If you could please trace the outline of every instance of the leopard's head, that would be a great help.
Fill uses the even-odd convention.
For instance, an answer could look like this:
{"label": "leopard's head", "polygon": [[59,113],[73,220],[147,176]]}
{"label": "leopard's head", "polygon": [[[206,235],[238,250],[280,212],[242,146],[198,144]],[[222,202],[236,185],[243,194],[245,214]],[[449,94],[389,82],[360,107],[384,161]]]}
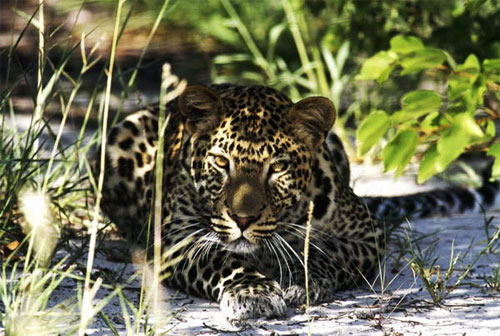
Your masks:
{"label": "leopard's head", "polygon": [[220,88],[211,89],[203,86],[189,86],[179,99],[179,108],[185,120],[186,128],[191,137],[191,174],[200,195],[210,210],[210,225],[215,237],[230,250],[243,253],[253,251],[274,233],[278,226],[277,219],[283,212],[295,206],[302,197],[312,178],[312,162],[315,154],[335,120],[335,109],[330,100],[320,97],[307,98],[294,104],[285,96],[276,90],[261,86]]}

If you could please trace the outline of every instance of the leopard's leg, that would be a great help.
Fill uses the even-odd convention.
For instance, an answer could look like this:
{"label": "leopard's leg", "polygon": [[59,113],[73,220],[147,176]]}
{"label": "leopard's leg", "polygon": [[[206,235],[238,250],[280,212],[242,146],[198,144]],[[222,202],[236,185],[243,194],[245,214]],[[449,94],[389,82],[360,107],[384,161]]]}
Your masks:
{"label": "leopard's leg", "polygon": [[265,276],[257,270],[242,256],[213,247],[209,250],[199,252],[190,245],[178,254],[182,255],[181,261],[166,270],[172,274],[166,281],[169,286],[180,289],[191,294],[210,299],[219,302],[221,311],[229,321],[236,321],[254,318],[264,317],[268,318],[282,316],[286,313],[287,306],[284,299],[282,291],[277,281]]}

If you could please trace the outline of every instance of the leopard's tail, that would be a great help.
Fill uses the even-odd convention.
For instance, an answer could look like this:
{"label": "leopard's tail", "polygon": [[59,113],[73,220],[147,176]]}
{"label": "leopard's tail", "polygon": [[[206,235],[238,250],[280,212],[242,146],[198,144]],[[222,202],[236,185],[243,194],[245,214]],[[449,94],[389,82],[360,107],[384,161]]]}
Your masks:
{"label": "leopard's tail", "polygon": [[500,180],[490,181],[489,177],[483,177],[483,185],[478,188],[470,188],[455,186],[403,196],[387,197],[363,197],[364,200],[371,213],[377,218],[384,221],[395,222],[400,222],[406,219],[412,219],[436,216],[440,216],[473,212],[479,213],[485,210],[495,210],[500,209]]}

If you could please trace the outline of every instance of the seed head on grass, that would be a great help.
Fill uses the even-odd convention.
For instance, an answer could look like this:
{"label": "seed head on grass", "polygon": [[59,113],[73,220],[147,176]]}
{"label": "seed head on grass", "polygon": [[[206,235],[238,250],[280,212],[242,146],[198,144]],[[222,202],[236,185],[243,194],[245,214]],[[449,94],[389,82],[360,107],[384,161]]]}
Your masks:
{"label": "seed head on grass", "polygon": [[[26,304],[18,306],[19,312],[8,314],[4,322],[6,335],[13,336],[35,335],[40,336],[58,335],[75,329],[77,319],[76,309],[76,304],[68,302],[67,304],[60,304],[58,307],[44,310],[29,309]],[[29,302],[27,300],[22,302]]]}
{"label": "seed head on grass", "polygon": [[27,262],[29,262],[29,256],[32,249],[35,254],[35,258],[40,266],[45,267],[49,265],[51,258],[60,235],[59,230],[55,224],[50,207],[50,201],[49,197],[46,193],[26,188],[19,193],[19,207],[24,219],[21,223],[22,228],[24,233],[30,237],[30,243],[27,258]]}
{"label": "seed head on grass", "polygon": [[69,275],[73,270],[72,266],[62,271],[63,260],[49,268],[53,253],[60,235],[59,229],[55,224],[51,209],[49,196],[42,191],[37,191],[26,187],[20,191],[18,197],[19,209],[23,216],[21,223],[22,229],[28,237],[28,250],[22,271],[18,272],[18,263],[11,264],[9,260],[4,264],[0,278],[0,297],[6,312],[0,316],[0,320],[5,327],[7,335],[54,335],[76,329],[78,318],[77,310],[78,306],[76,298],[72,298],[64,302],[48,307],[53,292]]}
{"label": "seed head on grass", "polygon": [[304,243],[304,268],[305,278],[306,300],[306,310],[308,311],[310,307],[309,284],[309,272],[308,265],[309,253],[310,237],[311,225],[314,208],[314,203],[311,201],[309,205],[308,214],[306,225],[306,231]]}
{"label": "seed head on grass", "polygon": [[24,268],[19,272],[17,263],[6,262],[3,266],[0,278],[0,299],[6,311],[0,315],[0,322],[5,328],[5,334],[11,336],[37,335],[41,336],[48,335],[70,334],[77,329],[79,318],[77,298],[72,297],[62,302],[55,304],[52,295],[62,282],[74,271],[74,267],[70,267],[65,270],[61,270],[65,261],[64,259],[51,268],[43,269],[38,266],[38,262],[25,263]]}
{"label": "seed head on grass", "polygon": [[306,312],[308,316],[308,335],[311,335],[311,326],[312,320],[310,316],[309,317],[310,305],[309,280],[309,272],[308,263],[309,255],[310,235],[313,215],[314,207],[314,202],[310,201],[309,205],[308,214],[306,225],[306,232],[304,242],[304,252],[303,250],[304,258],[304,265],[305,281],[306,303]]}

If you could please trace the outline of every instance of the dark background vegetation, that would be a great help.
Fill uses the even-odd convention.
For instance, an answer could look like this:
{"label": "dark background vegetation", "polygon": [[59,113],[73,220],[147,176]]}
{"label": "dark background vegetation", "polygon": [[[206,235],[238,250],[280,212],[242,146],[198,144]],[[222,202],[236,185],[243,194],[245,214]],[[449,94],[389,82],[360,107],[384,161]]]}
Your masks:
{"label": "dark background vegetation", "polygon": [[[500,2],[496,0],[409,0],[405,1],[383,0],[314,0],[297,2],[307,30],[304,34],[306,46],[325,45],[334,56],[343,43],[348,41],[350,45],[345,71],[348,75],[357,73],[363,60],[381,50],[388,49],[390,39],[399,34],[413,35],[421,38],[426,45],[447,50],[460,63],[470,54],[475,54],[479,59],[494,58],[500,56]],[[142,91],[159,91],[160,65],[166,62],[173,64],[173,72],[193,83],[208,83],[224,75],[236,78],[243,72],[259,70],[251,60],[215,66],[212,61],[215,56],[223,54],[248,54],[248,49],[222,2],[218,0],[194,0],[190,1],[172,1],[160,28],[147,52],[135,89]],[[79,42],[85,32],[87,39],[86,48],[90,49],[99,42],[98,52],[102,57],[100,65],[91,70],[98,76],[109,55],[116,0],[90,1],[67,0],[45,2],[47,49],[51,62],[55,64]],[[2,0],[0,15],[0,46],[1,50],[0,77],[0,89],[5,96],[7,90],[11,96],[35,96],[36,88],[30,80],[36,74],[38,33],[34,26],[25,26],[37,9],[37,1]],[[148,34],[163,2],[156,0],[131,1],[125,3],[126,13],[131,15],[119,42],[117,64],[123,73],[135,66]],[[269,45],[269,33],[275,26],[287,24],[282,1],[276,0],[230,1],[260,49],[265,52]],[[284,28],[276,45],[274,55],[282,59],[292,71],[302,67],[290,31]],[[77,49],[66,68],[69,73],[79,70],[79,53]],[[250,77],[255,81],[266,83],[269,79],[263,73]],[[90,89],[96,83],[90,75],[85,83]],[[12,45],[22,35],[11,54]],[[122,89],[119,82],[115,81],[116,90]],[[396,92],[383,99],[397,97]]]}

